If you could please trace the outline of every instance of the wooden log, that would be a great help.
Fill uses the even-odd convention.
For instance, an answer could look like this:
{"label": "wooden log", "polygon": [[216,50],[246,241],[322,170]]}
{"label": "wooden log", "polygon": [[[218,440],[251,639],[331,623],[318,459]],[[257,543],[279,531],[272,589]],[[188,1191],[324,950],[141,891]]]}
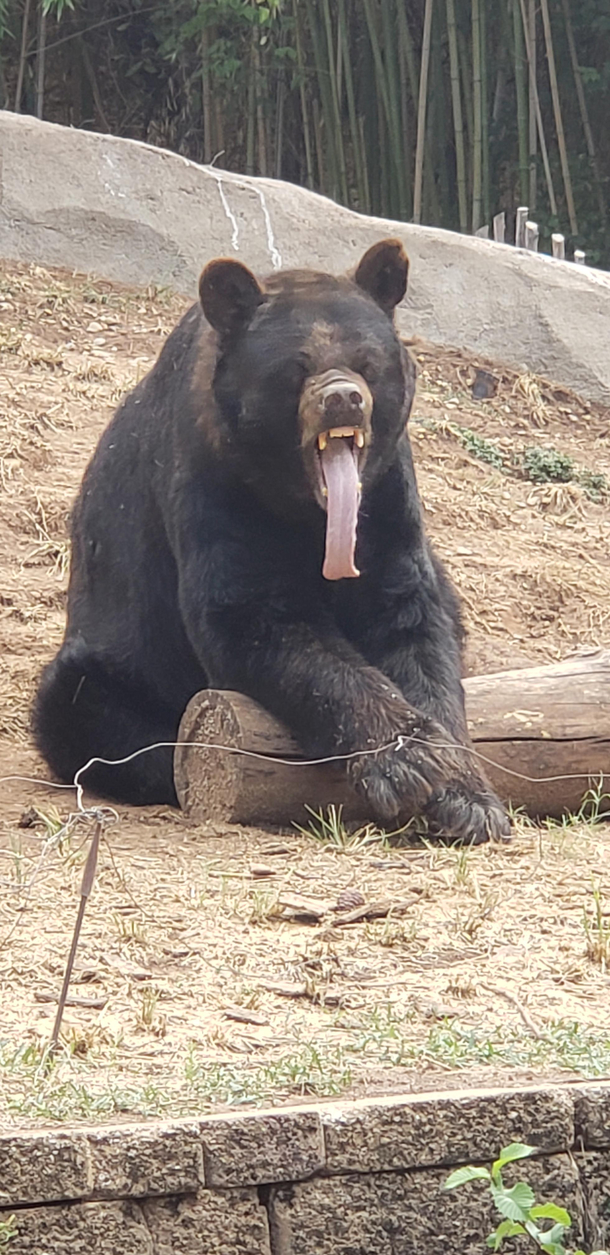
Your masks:
{"label": "wooden log", "polygon": [[525,225],[525,248],[529,251],[538,252],[539,232],[538,224],[532,221],[528,220]]}
{"label": "wooden log", "polygon": [[[578,809],[590,784],[602,775],[610,777],[610,651],[599,650],[554,664],[469,678],[464,682],[469,726],[475,750],[483,757],[482,766],[501,798],[533,816],[556,816]],[[302,766],[303,756],[292,735],[273,717],[243,694],[210,690],[194,695],[182,719],[175,756],[175,782],[182,809],[197,822],[242,824],[285,827],[307,820],[306,805],[317,811],[331,804],[342,806],[345,820],[362,823],[373,819],[364,802],[349,789],[340,765]],[[237,751],[227,754],[222,745]]]}
{"label": "wooden log", "polygon": [[501,797],[534,817],[546,815],[557,817],[567,811],[577,811],[588,788],[602,775],[610,779],[610,651],[593,650],[555,664],[468,678],[464,683],[469,727],[475,750],[493,763],[482,762],[485,772]]}
{"label": "wooden log", "polygon": [[522,248],[525,246],[525,226],[529,213],[529,207],[521,206],[516,209],[515,230],[515,246]]}
{"label": "wooden log", "polygon": [[506,223],[505,212],[503,211],[493,216],[493,236],[495,241],[503,243],[505,242],[505,233]]}
{"label": "wooden log", "polygon": [[585,266],[586,253],[584,251],[575,249],[573,257],[574,263]]}
{"label": "wooden log", "polygon": [[552,254],[555,259],[565,259],[565,237],[560,233],[553,233],[551,237],[552,245]]}

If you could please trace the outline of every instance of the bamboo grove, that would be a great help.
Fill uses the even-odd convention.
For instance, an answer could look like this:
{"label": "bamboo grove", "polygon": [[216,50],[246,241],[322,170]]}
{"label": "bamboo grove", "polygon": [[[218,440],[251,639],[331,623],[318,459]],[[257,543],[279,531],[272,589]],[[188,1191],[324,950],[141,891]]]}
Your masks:
{"label": "bamboo grove", "polygon": [[610,0],[176,0],[146,4],[146,0],[0,0],[0,92],[5,107],[34,113],[49,119],[140,138],[229,169],[294,180],[363,212],[470,232],[489,222],[494,214],[526,203],[541,227],[541,246],[548,248],[551,231],[564,231],[571,247],[585,247],[590,263],[610,266],[607,208],[610,177]]}

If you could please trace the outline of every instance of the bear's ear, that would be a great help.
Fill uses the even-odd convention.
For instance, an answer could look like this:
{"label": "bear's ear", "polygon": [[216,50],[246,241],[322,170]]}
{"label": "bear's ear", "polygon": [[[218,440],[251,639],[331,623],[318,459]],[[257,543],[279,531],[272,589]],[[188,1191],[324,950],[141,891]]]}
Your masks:
{"label": "bear's ear", "polygon": [[218,259],[211,262],[204,268],[199,281],[199,295],[204,314],[211,325],[222,335],[234,333],[249,322],[259,304],[266,299],[263,291],[253,273],[243,263],[230,259]]}
{"label": "bear's ear", "polygon": [[407,255],[400,240],[390,238],[373,245],[364,255],[359,263],[354,276],[356,284],[371,296],[390,317],[395,307],[402,299],[406,293],[409,264]]}

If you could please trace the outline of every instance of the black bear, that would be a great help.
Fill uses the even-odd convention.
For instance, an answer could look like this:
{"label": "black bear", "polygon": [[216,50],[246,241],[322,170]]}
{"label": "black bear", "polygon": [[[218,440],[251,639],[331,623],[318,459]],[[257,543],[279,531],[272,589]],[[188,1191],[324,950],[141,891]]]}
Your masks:
{"label": "black bear", "polygon": [[[175,741],[182,713],[193,693],[206,687],[241,690],[286,723],[309,756],[345,755],[348,774],[382,821],[425,815],[431,830],[471,843],[508,835],[508,816],[469,753],[460,668],[461,628],[457,597],[425,536],[406,426],[414,394],[415,366],[394,330],[394,309],[406,292],[408,261],[400,241],[387,239],[370,248],[349,277],[306,271],[280,272],[262,283],[239,261],[219,258],[206,266],[200,278],[199,298],[168,339],[152,371],[119,406],[87,469],[73,516],[71,569],[66,635],[58,654],[43,673],[34,709],[35,740],[54,772],[67,782],[90,757],[119,760],[150,744]],[[171,748],[159,748],[117,766],[93,765],[83,783],[99,794],[136,804],[175,803]]]}

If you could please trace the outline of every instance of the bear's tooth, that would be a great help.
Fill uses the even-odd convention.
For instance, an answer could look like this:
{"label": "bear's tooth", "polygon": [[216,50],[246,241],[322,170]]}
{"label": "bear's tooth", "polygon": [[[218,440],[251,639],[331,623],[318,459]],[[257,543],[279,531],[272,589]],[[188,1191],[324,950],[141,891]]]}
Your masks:
{"label": "bear's tooth", "polygon": [[328,437],[328,433],[322,433],[318,435],[318,447],[322,452],[326,447]]}
{"label": "bear's tooth", "polygon": [[360,428],[355,430],[355,443],[358,448],[364,448],[364,430]]}
{"label": "bear's tooth", "polygon": [[331,438],[336,438],[353,437],[355,434],[355,429],[352,427],[337,427],[329,430],[328,435]]}

